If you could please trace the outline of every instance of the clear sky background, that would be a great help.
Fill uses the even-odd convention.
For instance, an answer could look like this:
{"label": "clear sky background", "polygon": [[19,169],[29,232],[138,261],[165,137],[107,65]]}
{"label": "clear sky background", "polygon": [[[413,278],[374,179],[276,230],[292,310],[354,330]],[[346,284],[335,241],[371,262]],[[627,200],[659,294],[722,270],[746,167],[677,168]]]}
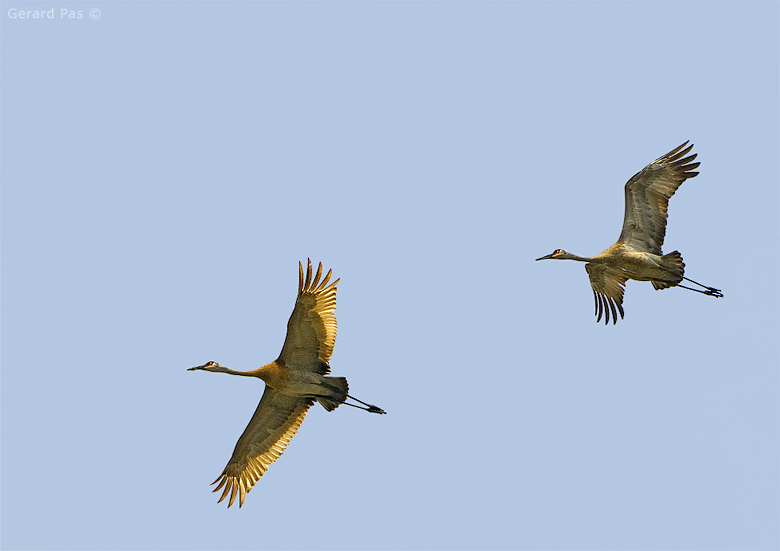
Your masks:
{"label": "clear sky background", "polygon": [[[0,17],[2,42],[2,547],[8,549],[584,549],[766,550],[780,548],[780,311],[779,10],[777,2],[399,2],[3,2]],[[382,417],[343,407],[331,413],[315,405],[285,454],[254,487],[241,510],[218,505],[209,485],[223,470],[264,389],[261,381],[185,370],[212,359],[237,370],[251,370],[278,357],[297,289],[297,263],[309,257],[340,276],[333,374],[348,377],[352,394],[387,410]],[[533,261],[559,247],[583,255],[595,255],[616,241],[623,219],[623,185],[634,173],[686,140],[693,141],[701,168],[672,198],[664,252],[682,251],[690,278],[724,290],[722,299],[630,281],[625,294],[626,318],[613,327],[595,323],[592,291],[581,263]],[[53,10],[53,19],[11,19],[13,10]]]}

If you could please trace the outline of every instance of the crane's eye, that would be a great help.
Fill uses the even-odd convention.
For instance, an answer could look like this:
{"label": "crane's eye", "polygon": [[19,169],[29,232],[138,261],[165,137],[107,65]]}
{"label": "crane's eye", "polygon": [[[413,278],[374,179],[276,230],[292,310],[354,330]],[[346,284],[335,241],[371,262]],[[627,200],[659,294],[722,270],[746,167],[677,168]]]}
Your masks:
{"label": "crane's eye", "polygon": [[206,366],[210,367],[214,365],[215,365],[216,362],[213,361],[209,361],[206,365]]}
{"label": "crane's eye", "polygon": [[559,254],[565,252],[561,249],[556,249],[553,253],[554,255]]}

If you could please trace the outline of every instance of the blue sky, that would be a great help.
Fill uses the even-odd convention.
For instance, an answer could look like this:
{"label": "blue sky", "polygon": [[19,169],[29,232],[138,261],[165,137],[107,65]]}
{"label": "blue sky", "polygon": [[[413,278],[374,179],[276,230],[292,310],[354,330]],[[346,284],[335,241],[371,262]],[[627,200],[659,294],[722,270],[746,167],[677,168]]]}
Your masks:
{"label": "blue sky", "polygon": [[[2,78],[2,547],[8,549],[776,549],[780,547],[780,312],[779,11],[777,2],[289,2],[1,2]],[[309,257],[340,276],[333,374],[348,377],[351,394],[388,410],[386,417],[315,406],[287,450],[249,494],[243,508],[226,510],[207,485],[221,473],[263,391],[263,382],[185,370],[210,360],[248,371],[278,357],[297,288],[297,263]],[[702,166],[671,200],[664,252],[681,251],[689,278],[724,290],[721,300],[679,289],[655,291],[649,283],[627,282],[624,319],[615,326],[596,325],[589,281],[581,264],[533,261],[559,247],[585,256],[599,253],[618,238],[623,217],[623,186],[642,166],[689,139]],[[51,19],[12,19],[12,10],[53,10]]]}

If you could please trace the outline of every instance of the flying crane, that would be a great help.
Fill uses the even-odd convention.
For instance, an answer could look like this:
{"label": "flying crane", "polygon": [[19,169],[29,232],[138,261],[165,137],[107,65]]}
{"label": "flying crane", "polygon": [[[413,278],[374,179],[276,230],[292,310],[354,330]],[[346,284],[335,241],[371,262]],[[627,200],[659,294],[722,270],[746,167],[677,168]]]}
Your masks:
{"label": "flying crane", "polygon": [[[329,361],[335,344],[337,325],[334,313],[336,306],[336,286],[340,279],[328,285],[333,270],[329,271],[321,283],[322,267],[321,262],[312,281],[312,265],[309,259],[305,281],[301,263],[299,263],[299,283],[297,300],[292,314],[288,322],[286,339],[278,359],[253,371],[235,371],[212,361],[189,369],[260,378],[265,382],[266,387],[255,413],[237,443],[232,456],[223,472],[212,484],[219,483],[214,492],[224,488],[219,503],[230,493],[229,508],[239,494],[239,508],[243,505],[246,495],[274,461],[280,457],[300,426],[309,408],[317,401],[328,411],[334,411],[341,403],[373,413],[385,414],[385,410],[349,396],[347,378],[326,376],[330,373]],[[346,402],[347,397],[363,405]]]}
{"label": "flying crane", "polygon": [[[685,157],[692,149],[693,144],[684,149],[686,142],[648,165],[628,181],[625,187],[625,211],[623,227],[618,241],[600,254],[592,257],[581,257],[560,249],[535,260],[555,259],[583,261],[594,293],[595,313],[599,322],[603,314],[608,325],[611,311],[614,325],[617,321],[617,312],[624,318],[624,311],[622,306],[625,283],[628,279],[651,282],[656,290],[663,289],[676,286],[715,297],[723,297],[722,292],[718,289],[700,284],[684,276],[684,263],[681,255],[677,250],[663,256],[661,248],[665,237],[668,201],[685,180],[696,176],[699,172],[691,172],[701,164],[694,161],[696,154]],[[702,288],[687,287],[680,284],[684,279]]]}

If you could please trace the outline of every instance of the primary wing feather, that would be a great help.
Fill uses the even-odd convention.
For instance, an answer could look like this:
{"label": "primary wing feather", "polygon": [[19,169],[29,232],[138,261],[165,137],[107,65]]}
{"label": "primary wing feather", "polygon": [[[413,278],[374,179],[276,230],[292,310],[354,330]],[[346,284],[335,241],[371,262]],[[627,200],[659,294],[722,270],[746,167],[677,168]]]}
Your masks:
{"label": "primary wing feather", "polygon": [[604,313],[606,325],[610,320],[610,310],[612,314],[613,324],[617,323],[617,313],[619,312],[621,318],[625,317],[622,305],[625,285],[627,277],[620,271],[603,264],[587,263],[585,267],[588,274],[594,294],[595,307],[598,323]]}
{"label": "primary wing feather", "polygon": [[693,148],[692,144],[684,149],[688,141],[648,165],[628,181],[625,187],[625,212],[623,228],[619,240],[637,250],[662,255],[661,248],[665,237],[668,203],[671,197],[685,180],[696,176],[699,172],[690,172],[701,164],[691,162],[696,158],[696,154],[683,158]]}
{"label": "primary wing feather", "polygon": [[328,285],[332,272],[330,270],[320,284],[322,266],[321,262],[314,278],[312,280],[312,266],[309,259],[305,280],[302,266],[299,262],[299,292],[294,309],[288,322],[286,339],[278,360],[287,366],[326,374],[330,371],[328,362],[332,354],[336,339],[337,325],[335,314],[337,284],[340,278]]}
{"label": "primary wing feather", "polygon": [[279,458],[299,428],[314,399],[288,396],[267,386],[252,418],[237,443],[232,456],[220,477],[211,484],[219,483],[214,492],[224,487],[219,503],[230,493],[229,508],[239,494],[239,508],[243,505],[246,494],[267,470],[268,466]]}

